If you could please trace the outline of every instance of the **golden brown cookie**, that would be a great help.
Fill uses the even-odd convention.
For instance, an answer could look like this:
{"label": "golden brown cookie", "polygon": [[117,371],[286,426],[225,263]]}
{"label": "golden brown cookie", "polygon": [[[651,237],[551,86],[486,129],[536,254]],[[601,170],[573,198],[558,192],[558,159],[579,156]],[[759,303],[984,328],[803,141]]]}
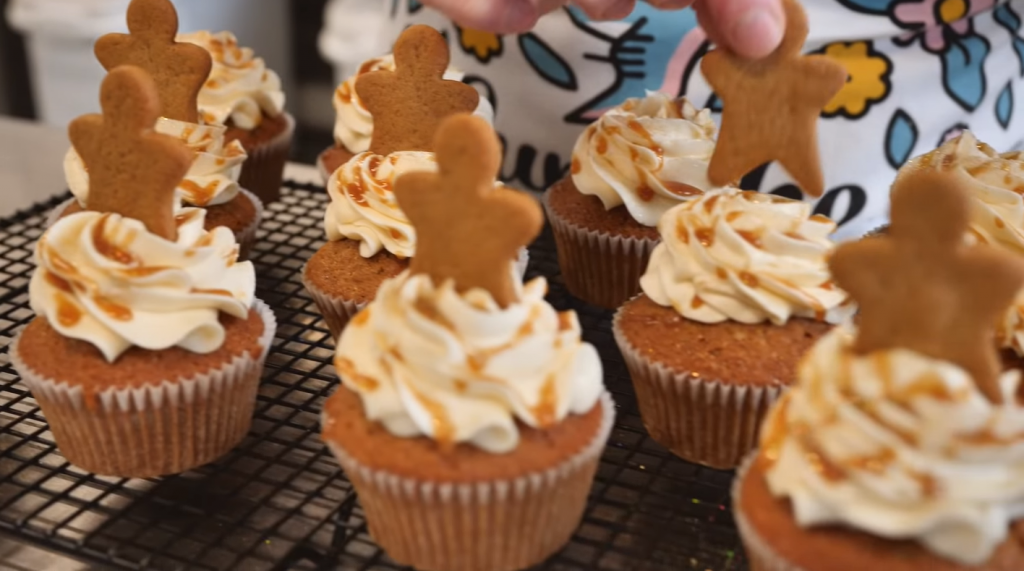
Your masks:
{"label": "golden brown cookie", "polygon": [[1000,368],[995,342],[995,326],[1024,284],[1024,258],[984,245],[968,246],[963,241],[969,219],[967,189],[968,181],[956,170],[914,170],[899,178],[892,191],[891,224],[888,234],[840,246],[831,258],[830,267],[836,282],[858,302],[860,310],[855,350],[862,354],[897,348],[909,349],[930,357],[955,363],[971,374],[980,390],[995,404],[1003,401],[997,384]]}
{"label": "golden brown cookie", "polygon": [[416,229],[417,247],[410,266],[413,273],[429,274],[437,284],[452,279],[460,292],[481,288],[489,291],[501,307],[506,307],[519,299],[511,267],[520,250],[538,235],[543,225],[543,216],[536,200],[524,193],[495,185],[495,179],[501,164],[500,144],[495,133],[485,120],[465,113],[448,118],[440,125],[434,145],[440,173],[411,172],[396,179],[394,191],[400,206]]}
{"label": "golden brown cookie", "polygon": [[86,206],[88,210],[116,213],[143,222],[150,232],[170,240],[176,240],[176,227],[174,218],[175,190],[188,171],[193,160],[193,152],[178,138],[155,133],[154,126],[160,115],[159,97],[153,80],[140,67],[122,66],[111,71],[103,81],[101,89],[101,106],[104,113],[81,116],[69,125],[69,137],[76,151],[81,157],[89,173],[89,192]]}
{"label": "golden brown cookie", "polygon": [[436,133],[442,121],[453,114],[474,112],[479,103],[479,95],[474,88],[462,82],[442,79],[451,59],[445,38],[436,30],[426,25],[416,25],[408,28],[399,38],[394,47],[395,71],[379,70],[361,75],[356,81],[356,90],[361,100],[374,118],[374,129],[369,150],[379,155],[387,155],[397,151],[432,151]]}
{"label": "golden brown cookie", "polygon": [[163,117],[194,123],[199,122],[197,97],[212,68],[212,57],[204,48],[190,43],[177,42],[178,18],[176,10],[170,0],[132,0],[128,8],[127,19],[129,34],[107,34],[97,41],[94,49],[96,57],[108,71],[123,65],[132,65],[142,68],[153,78],[158,90]]}
{"label": "golden brown cookie", "polygon": [[816,126],[820,112],[842,88],[848,77],[846,70],[832,59],[819,55],[804,56],[800,53],[809,32],[806,13],[796,0],[782,0],[788,25],[781,44],[774,53],[760,60],[747,60],[721,47],[707,54],[702,62],[702,72],[724,105],[720,134],[709,168],[709,180],[719,186],[738,183],[742,177],[762,164],[776,159],[808,195],[822,196],[824,183],[820,162]]}

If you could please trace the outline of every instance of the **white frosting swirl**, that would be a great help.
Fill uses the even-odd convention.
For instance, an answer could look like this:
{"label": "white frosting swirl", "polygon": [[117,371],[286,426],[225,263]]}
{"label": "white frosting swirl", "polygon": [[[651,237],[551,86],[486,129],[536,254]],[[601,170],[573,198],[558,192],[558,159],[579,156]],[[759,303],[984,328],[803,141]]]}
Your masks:
{"label": "white frosting swirl", "polygon": [[713,192],[677,206],[666,213],[658,225],[663,242],[655,248],[641,283],[642,290],[659,305],[672,307],[684,317],[704,323],[716,323],[728,320],[751,324],[767,321],[782,325],[793,317],[804,317],[837,323],[853,313],[853,305],[847,304],[848,296],[832,284],[826,259],[834,245],[828,236],[837,228],[832,221],[820,215],[811,215],[811,206],[805,203],[754,192],[726,190]]}
{"label": "white frosting swirl", "polygon": [[263,59],[254,56],[253,49],[239,46],[236,37],[230,32],[211,33],[207,30],[178,35],[178,41],[191,43],[201,46],[211,53],[213,60],[212,71],[198,96],[198,106],[205,123],[223,125],[230,121],[236,128],[251,130],[259,126],[264,115],[276,117],[282,114],[285,103],[285,97],[279,76],[273,71],[268,69]]}
{"label": "white frosting swirl", "polygon": [[225,332],[219,321],[219,312],[245,319],[254,300],[255,274],[251,262],[237,263],[238,246],[230,229],[221,226],[208,233],[204,228],[205,210],[190,208],[180,211],[177,241],[171,242],[148,232],[142,222],[113,214],[81,212],[63,218],[48,230],[36,246],[37,271],[33,274],[29,288],[31,308],[46,319],[60,334],[94,344],[111,363],[132,345],[155,351],[176,346],[197,353],[212,353],[223,344]]}
{"label": "white frosting swirl", "polygon": [[715,146],[716,129],[706,108],[698,112],[686,99],[674,100],[662,93],[652,93],[644,98],[629,99],[619,107],[612,109],[587,128],[577,141],[573,153],[571,172],[574,184],[581,193],[597,196],[608,211],[623,204],[635,220],[647,226],[655,226],[663,213],[683,201],[715,188],[707,178],[708,165]]}
{"label": "white frosting swirl", "polygon": [[762,436],[763,453],[771,464],[767,472],[768,487],[776,497],[789,497],[796,521],[802,526],[842,524],[883,538],[916,540],[940,556],[968,566],[984,563],[1007,537],[1012,522],[1024,515],[1024,411],[1015,397],[1020,378],[1018,370],[1006,373],[1000,381],[1006,404],[994,405],[979,392],[968,373],[958,366],[902,349],[878,352],[864,356],[853,354],[851,332],[838,327],[822,339],[806,356],[798,372],[798,382],[771,411]]}
{"label": "white frosting swirl", "polygon": [[415,231],[405,214],[400,209],[393,192],[394,182],[399,175],[409,172],[420,171],[436,172],[438,168],[433,152],[399,151],[385,157],[367,152],[356,156],[333,174],[328,184],[328,190],[331,200],[325,212],[325,227],[328,240],[335,241],[345,238],[360,241],[360,254],[365,258],[371,257],[379,252],[382,248],[400,258],[411,258],[415,249]]}
{"label": "white frosting swirl", "polygon": [[[918,168],[956,168],[970,181],[968,187],[971,206],[968,242],[991,244],[1024,256],[1024,159],[1019,152],[999,154],[989,146],[979,142],[970,132],[964,132],[961,136],[948,142],[936,150],[913,161],[902,171]],[[1002,347],[1011,348],[1024,357],[1024,289],[1004,315],[996,334]]]}
{"label": "white frosting swirl", "polygon": [[[248,157],[240,142],[235,141],[225,144],[224,138],[226,127],[215,125],[199,125],[165,118],[161,118],[154,129],[159,133],[180,138],[195,152],[195,158],[186,176],[177,187],[177,195],[186,205],[209,206],[227,203],[237,196],[240,189],[238,181],[242,165]],[[69,188],[81,205],[86,203],[89,190],[89,175],[85,165],[75,149],[71,148],[64,157],[64,171]]]}
{"label": "white frosting swirl", "polygon": [[559,313],[543,300],[548,286],[541,277],[523,286],[521,301],[501,310],[489,293],[478,289],[460,295],[450,282],[436,287],[429,276],[405,273],[382,284],[375,300],[346,327],[339,340],[335,364],[345,385],[360,395],[368,418],[380,422],[393,434],[400,437],[427,435],[442,444],[469,443],[494,454],[512,451],[519,442],[518,422],[540,429],[559,423],[570,413],[583,414],[592,409],[603,390],[601,361],[595,348],[581,341],[581,329],[574,312]]}
{"label": "white frosting swirl", "polygon": [[[373,133],[373,118],[358,96],[355,86],[357,79],[363,74],[380,70],[394,71],[396,67],[393,55],[387,55],[364,62],[357,73],[340,84],[335,91],[333,103],[337,118],[334,129],[334,137],[337,144],[346,148],[349,152],[357,154],[368,151]],[[481,97],[480,102],[474,114],[493,124],[494,111],[487,97]],[[464,73],[450,67],[444,75],[444,80],[463,81]]]}

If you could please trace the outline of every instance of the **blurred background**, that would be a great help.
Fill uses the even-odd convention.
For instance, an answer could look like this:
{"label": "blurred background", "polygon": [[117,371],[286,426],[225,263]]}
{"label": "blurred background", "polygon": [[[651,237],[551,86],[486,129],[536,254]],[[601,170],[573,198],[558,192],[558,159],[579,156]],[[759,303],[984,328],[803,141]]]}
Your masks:
{"label": "blurred background", "polygon": [[[282,78],[288,98],[287,108],[299,122],[293,160],[312,163],[318,153],[331,144],[334,113],[330,99],[337,82],[357,69],[361,61],[388,51],[390,40],[378,37],[374,27],[388,3],[380,0],[176,0],[182,32],[232,30],[238,37],[241,45],[253,48]],[[125,11],[129,0],[0,0],[0,115],[39,121],[63,129],[73,117],[98,110],[98,88],[104,72],[92,55],[92,43],[103,33],[125,30]]]}

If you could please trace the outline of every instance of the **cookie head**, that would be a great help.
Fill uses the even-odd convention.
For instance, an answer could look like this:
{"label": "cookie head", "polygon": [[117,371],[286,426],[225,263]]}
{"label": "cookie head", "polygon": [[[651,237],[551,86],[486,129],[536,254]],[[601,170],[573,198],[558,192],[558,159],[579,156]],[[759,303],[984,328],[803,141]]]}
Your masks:
{"label": "cookie head", "polygon": [[451,116],[439,128],[435,142],[439,173],[419,172],[408,173],[395,180],[395,194],[401,207],[416,230],[417,246],[410,266],[413,273],[429,275],[438,284],[451,280],[460,292],[478,288],[488,291],[500,307],[507,307],[519,300],[519,289],[511,267],[521,248],[529,244],[539,233],[543,224],[543,218],[539,204],[531,196],[494,184],[500,164],[500,143],[492,128],[482,119],[466,114]]}
{"label": "cookie head", "polygon": [[473,112],[479,104],[479,95],[474,88],[459,81],[447,80],[442,78],[449,64],[450,56],[446,41],[438,31],[428,26],[418,25],[409,28],[402,34],[395,45],[395,71],[379,70],[364,74],[356,80],[357,95],[374,118],[374,129],[369,150],[379,155],[387,155],[397,151],[431,151],[440,125],[447,118],[455,114]]}
{"label": "cookie head", "polygon": [[155,133],[154,127],[160,115],[159,97],[155,83],[143,69],[130,66],[122,66],[111,71],[102,83],[100,100],[103,113],[86,115],[73,120],[69,127],[69,138],[89,172],[89,191],[86,208],[90,210],[115,213],[141,221],[151,233],[173,241],[176,237],[176,226],[173,213],[176,187],[187,173],[194,158],[193,152],[178,138]]}

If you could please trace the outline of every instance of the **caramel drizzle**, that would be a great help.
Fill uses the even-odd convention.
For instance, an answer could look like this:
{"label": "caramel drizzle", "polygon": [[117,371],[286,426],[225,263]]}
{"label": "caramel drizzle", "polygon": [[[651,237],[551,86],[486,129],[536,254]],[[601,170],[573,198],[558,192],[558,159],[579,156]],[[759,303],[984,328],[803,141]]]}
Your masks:
{"label": "caramel drizzle", "polygon": [[93,295],[93,302],[97,307],[101,311],[114,320],[127,322],[132,320],[134,316],[132,310],[125,306],[112,301],[108,298],[98,295]]}
{"label": "caramel drizzle", "polygon": [[214,197],[219,185],[218,181],[213,181],[204,186],[201,186],[193,181],[185,179],[179,183],[179,187],[190,196],[192,203],[198,206],[206,206]]}
{"label": "caramel drizzle", "polygon": [[334,362],[335,367],[344,382],[350,383],[359,390],[366,392],[372,392],[378,389],[380,385],[379,381],[373,378],[358,372],[354,364],[351,360],[341,357],[337,357]]}
{"label": "caramel drizzle", "polygon": [[190,290],[190,294],[199,295],[211,295],[216,296],[229,297],[233,298],[234,296],[230,291],[223,289],[215,289],[193,288]]}
{"label": "caramel drizzle", "polygon": [[548,428],[556,423],[557,407],[557,385],[555,376],[551,375],[546,380],[540,391],[539,401],[536,407],[532,411],[539,428]]}
{"label": "caramel drizzle", "polygon": [[135,265],[139,265],[140,261],[132,254],[127,249],[134,239],[134,235],[129,235],[124,244],[114,244],[106,235],[106,226],[111,214],[104,214],[100,219],[99,223],[95,224],[92,233],[92,239],[94,247],[100,255],[121,264],[128,266]]}
{"label": "caramel drizzle", "polygon": [[82,312],[74,302],[66,296],[60,293],[55,293],[54,298],[56,306],[56,315],[57,321],[61,326],[70,328],[79,323],[83,316]]}

